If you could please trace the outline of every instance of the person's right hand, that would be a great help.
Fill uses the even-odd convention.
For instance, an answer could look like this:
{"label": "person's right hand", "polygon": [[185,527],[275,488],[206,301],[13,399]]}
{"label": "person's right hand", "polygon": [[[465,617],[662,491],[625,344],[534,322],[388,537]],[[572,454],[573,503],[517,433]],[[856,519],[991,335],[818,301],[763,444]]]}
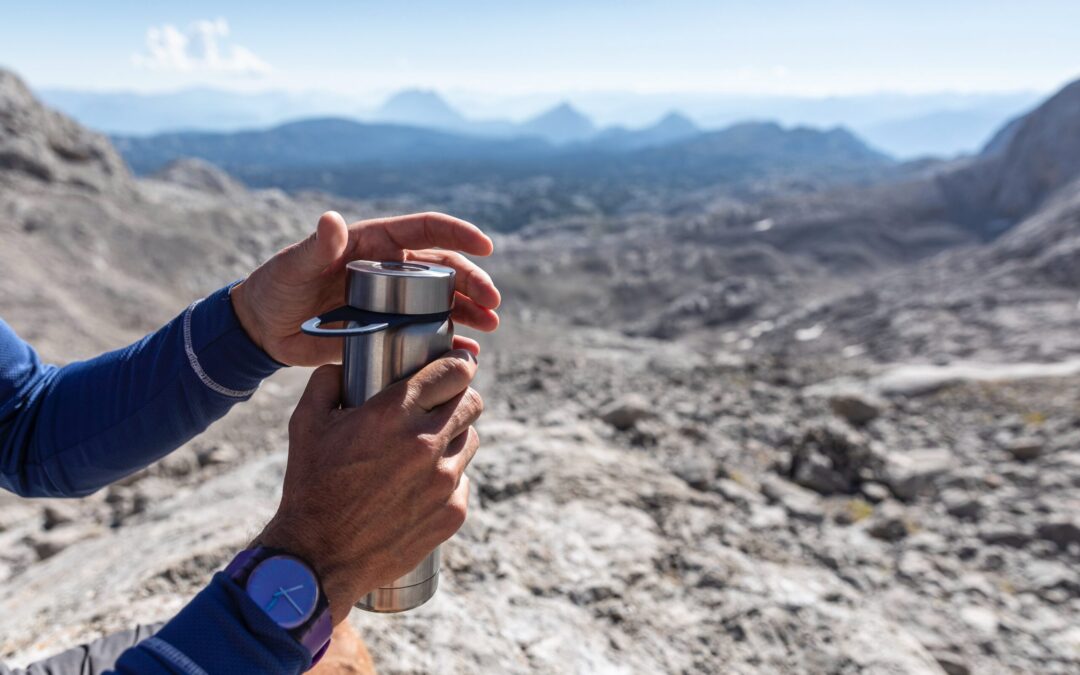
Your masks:
{"label": "person's right hand", "polygon": [[290,448],[282,498],[277,513],[255,543],[281,549],[303,558],[315,568],[329,601],[334,624],[344,621],[354,603],[370,591],[405,574],[460,528],[466,516],[469,482],[463,472],[479,446],[479,438],[472,425],[484,408],[480,396],[469,387],[477,368],[473,354],[461,349],[449,352],[408,379],[390,386],[358,408],[341,409],[341,367],[325,365],[314,372],[289,424]]}

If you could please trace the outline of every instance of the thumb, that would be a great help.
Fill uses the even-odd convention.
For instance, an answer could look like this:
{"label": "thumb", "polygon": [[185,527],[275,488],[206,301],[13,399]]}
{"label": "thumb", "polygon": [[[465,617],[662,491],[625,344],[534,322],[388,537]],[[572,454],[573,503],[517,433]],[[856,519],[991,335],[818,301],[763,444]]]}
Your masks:
{"label": "thumb", "polygon": [[343,255],[348,241],[348,229],[344,218],[337,211],[327,211],[320,217],[315,231],[310,236],[287,251],[287,260],[293,266],[295,271],[306,277],[318,275]]}
{"label": "thumb", "polygon": [[297,406],[297,411],[305,411],[318,414],[338,408],[341,402],[342,394],[342,382],[341,365],[324,365],[314,371]]}

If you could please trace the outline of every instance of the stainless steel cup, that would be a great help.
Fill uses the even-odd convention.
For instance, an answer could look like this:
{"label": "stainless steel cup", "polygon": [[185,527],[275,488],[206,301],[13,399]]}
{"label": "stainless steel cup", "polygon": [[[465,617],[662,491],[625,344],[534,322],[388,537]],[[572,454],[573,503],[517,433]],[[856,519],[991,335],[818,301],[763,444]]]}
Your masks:
{"label": "stainless steel cup", "polygon": [[[307,334],[343,337],[343,373],[344,407],[357,407],[392,383],[411,375],[452,348],[453,327],[450,317],[454,294],[454,269],[428,263],[354,261],[347,265],[346,305],[305,323],[303,329]],[[386,586],[372,591],[356,604],[358,608],[375,612],[401,612],[417,607],[432,597],[438,586],[440,566],[439,548],[436,548],[413,570]],[[343,320],[346,327],[339,329],[321,328],[320,323]]]}

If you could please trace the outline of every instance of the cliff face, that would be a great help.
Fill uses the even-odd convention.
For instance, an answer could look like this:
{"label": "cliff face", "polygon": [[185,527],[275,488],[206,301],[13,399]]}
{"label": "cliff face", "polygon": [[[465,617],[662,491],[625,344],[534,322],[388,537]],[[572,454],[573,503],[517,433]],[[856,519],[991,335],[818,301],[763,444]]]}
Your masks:
{"label": "cliff face", "polygon": [[88,131],[70,119],[47,108],[40,103],[21,79],[12,72],[0,69],[0,170],[19,172],[45,182],[66,183],[98,192],[121,190],[129,185],[129,171],[105,136]]}
{"label": "cliff face", "polygon": [[988,144],[983,153],[972,160],[966,167],[942,177],[943,184],[962,217],[979,224],[990,233],[998,233],[1032,212],[1048,197],[1080,175],[1080,80],[1065,87],[1033,111],[1005,126]]}

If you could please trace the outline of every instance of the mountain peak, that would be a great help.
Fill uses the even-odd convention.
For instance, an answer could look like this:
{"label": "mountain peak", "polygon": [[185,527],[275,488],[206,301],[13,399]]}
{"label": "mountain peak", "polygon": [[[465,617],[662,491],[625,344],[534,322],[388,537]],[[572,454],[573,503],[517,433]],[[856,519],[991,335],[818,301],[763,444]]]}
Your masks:
{"label": "mountain peak", "polygon": [[406,89],[393,94],[382,104],[376,113],[376,118],[385,121],[416,126],[439,128],[457,128],[465,123],[465,118],[436,91],[425,89]]}
{"label": "mountain peak", "polygon": [[652,126],[655,128],[678,128],[695,131],[699,130],[698,126],[686,115],[676,110],[672,110],[667,113]]}
{"label": "mountain peak", "polygon": [[596,134],[596,128],[593,121],[568,102],[564,101],[532,118],[523,124],[523,129],[528,133],[540,136],[555,143],[563,143],[584,140]]}
{"label": "mountain peak", "polygon": [[678,111],[671,111],[645,130],[655,136],[661,136],[666,140],[674,140],[678,138],[690,136],[700,132],[700,128],[687,116]]}

